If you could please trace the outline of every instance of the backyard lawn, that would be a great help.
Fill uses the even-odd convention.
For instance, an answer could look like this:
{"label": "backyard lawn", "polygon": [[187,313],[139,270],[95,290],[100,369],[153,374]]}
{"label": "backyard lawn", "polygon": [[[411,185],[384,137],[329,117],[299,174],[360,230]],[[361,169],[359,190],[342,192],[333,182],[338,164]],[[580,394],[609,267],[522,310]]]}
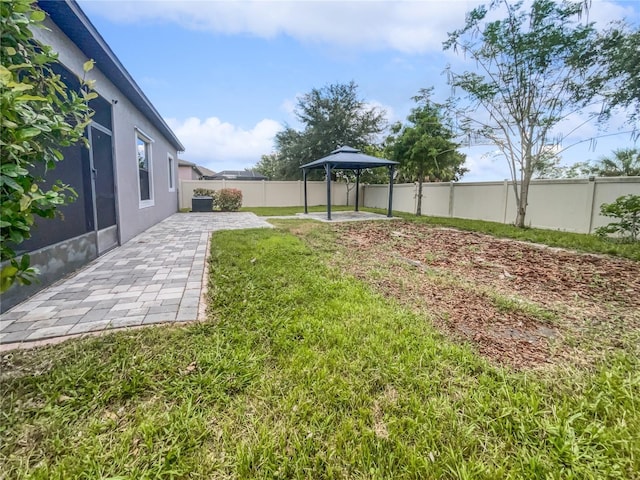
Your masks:
{"label": "backyard lawn", "polygon": [[214,233],[211,246],[208,321],[198,324],[126,331],[3,356],[1,373],[0,478],[356,478],[476,479],[511,478],[638,479],[640,470],[640,263],[627,258],[583,254],[410,220],[330,224],[301,220],[272,220],[278,228]]}

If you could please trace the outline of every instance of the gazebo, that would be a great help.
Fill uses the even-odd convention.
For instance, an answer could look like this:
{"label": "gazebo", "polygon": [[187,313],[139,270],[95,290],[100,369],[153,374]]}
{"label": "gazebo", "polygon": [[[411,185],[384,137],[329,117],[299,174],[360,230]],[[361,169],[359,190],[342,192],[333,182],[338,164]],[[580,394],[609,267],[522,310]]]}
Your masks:
{"label": "gazebo", "polygon": [[307,172],[310,170],[323,168],[326,172],[327,186],[327,219],[331,221],[331,172],[333,169],[352,170],[356,172],[356,190],[355,211],[359,211],[359,183],[361,171],[366,168],[387,167],[389,170],[389,180],[388,217],[392,217],[393,177],[395,166],[398,162],[375,157],[361,153],[360,150],[347,146],[343,146],[331,152],[328,156],[327,156],[301,166],[303,172],[304,188],[304,214],[308,213],[307,198]]}

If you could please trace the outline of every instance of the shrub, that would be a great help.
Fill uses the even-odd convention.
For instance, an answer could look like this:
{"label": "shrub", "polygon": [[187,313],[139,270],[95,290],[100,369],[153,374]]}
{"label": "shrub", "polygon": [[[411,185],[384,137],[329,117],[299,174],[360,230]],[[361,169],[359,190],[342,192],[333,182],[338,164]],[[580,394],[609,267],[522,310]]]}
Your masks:
{"label": "shrub", "polygon": [[222,189],[214,193],[214,208],[220,209],[222,211],[238,211],[242,204],[242,191],[238,189],[228,188],[230,189]]}
{"label": "shrub", "polygon": [[214,197],[215,192],[214,191],[210,189],[200,188],[195,188],[193,192],[193,197]]}
{"label": "shrub", "polygon": [[596,229],[596,234],[603,237],[612,234],[619,234],[623,237],[629,238],[633,242],[638,241],[640,234],[640,195],[629,195],[618,197],[616,201],[610,204],[602,204],[600,210],[601,215],[619,219],[619,222],[613,222],[607,225]]}

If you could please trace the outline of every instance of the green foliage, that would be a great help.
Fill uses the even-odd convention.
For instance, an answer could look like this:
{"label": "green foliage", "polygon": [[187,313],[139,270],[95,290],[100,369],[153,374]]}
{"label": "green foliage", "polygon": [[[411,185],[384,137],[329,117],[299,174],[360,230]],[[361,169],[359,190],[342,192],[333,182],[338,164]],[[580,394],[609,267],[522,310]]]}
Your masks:
{"label": "green foliage", "polygon": [[592,176],[605,177],[640,176],[640,150],[636,148],[621,148],[613,151],[611,156],[604,156],[595,161],[578,162],[566,167],[559,165],[559,161],[555,159],[551,162],[542,164],[535,175],[539,178],[575,178]]}
{"label": "green foliage", "polygon": [[256,172],[267,177],[268,180],[276,180],[279,176],[279,169],[280,163],[278,154],[273,153],[271,154],[266,154],[262,155],[260,160],[253,169]]}
{"label": "green foliage", "polygon": [[193,196],[196,197],[213,197],[215,192],[214,191],[214,190],[203,188],[195,188],[193,191]]}
{"label": "green foliage", "polygon": [[[460,51],[476,65],[482,73],[466,72],[459,74],[449,70],[449,82],[455,89],[464,93],[466,97],[455,99],[456,117],[461,119],[460,130],[472,142],[486,142],[496,145],[509,164],[517,205],[516,226],[524,227],[530,181],[539,163],[548,158],[549,146],[557,142],[553,129],[563,120],[577,112],[576,99],[593,96],[594,92],[586,84],[590,74],[588,55],[597,39],[597,33],[593,25],[581,21],[586,3],[555,2],[551,0],[535,0],[531,3],[503,1],[491,2],[490,9],[481,6],[468,13],[465,27],[450,33],[444,48]],[[486,19],[491,10],[506,9],[506,18],[492,21]]]}
{"label": "green foliage", "polygon": [[[275,137],[276,152],[262,157],[255,170],[273,180],[299,180],[301,176],[300,166],[323,157],[340,146],[348,145],[361,150],[376,142],[376,136],[383,131],[385,123],[384,113],[373,107],[369,107],[357,94],[357,85],[353,82],[346,84],[332,84],[319,89],[315,89],[299,98],[294,114],[303,127],[303,131],[298,131],[288,126]],[[324,174],[320,171],[311,171],[309,179],[319,179]]]}
{"label": "green foliage", "polygon": [[602,204],[600,210],[601,215],[618,219],[618,221],[599,228],[595,232],[600,236],[606,236],[612,234],[617,234],[627,238],[632,242],[640,241],[640,195],[635,195],[629,194],[618,198],[611,204]]}
{"label": "green foliage", "polygon": [[594,175],[604,177],[631,176],[640,176],[640,150],[637,148],[625,148],[612,151],[614,155],[607,157],[601,157],[593,167],[591,171]]}
{"label": "green foliage", "polygon": [[214,192],[213,197],[213,203],[214,209],[218,209],[222,211],[238,211],[242,205],[242,190],[231,188],[226,188]]}
{"label": "green foliage", "polygon": [[[83,134],[92,114],[87,102],[98,95],[90,91],[92,83],[82,81],[80,91],[70,91],[50,67],[57,62],[57,54],[49,47],[35,42],[31,29],[41,28],[45,15],[31,0],[0,1],[1,34],[0,49],[0,100],[2,115],[0,161],[0,261],[7,262],[2,270],[0,291],[4,291],[15,282],[30,283],[36,273],[29,265],[29,256],[16,259],[16,248],[23,241],[29,238],[35,215],[52,219],[58,206],[74,200],[77,195],[70,187],[59,182],[49,185],[44,185],[43,174],[64,159],[60,149],[85,140]],[[89,61],[84,65],[85,73],[92,68],[93,62]]]}
{"label": "green foliage", "polygon": [[591,65],[593,74],[588,80],[587,85],[589,89],[585,98],[585,102],[589,102],[592,96],[597,95],[604,97],[605,103],[601,113],[601,118],[606,119],[610,117],[613,112],[620,108],[626,109],[628,122],[636,129],[638,120],[640,120],[640,27],[633,28],[622,21],[614,23],[609,29],[600,33],[597,40],[585,57],[578,59],[579,64],[586,62]]}
{"label": "green foliage", "polygon": [[418,181],[419,186],[417,214],[421,215],[422,184],[424,180],[435,181],[450,181],[457,180],[468,170],[462,167],[467,157],[456,150],[460,145],[453,140],[455,136],[453,130],[448,126],[442,112],[443,107],[430,101],[431,89],[424,89],[413,99],[419,104],[411,112],[408,117],[409,124],[404,126],[399,123],[393,126],[393,135],[387,138],[387,150],[391,159],[400,162],[400,174],[406,179],[412,181]]}

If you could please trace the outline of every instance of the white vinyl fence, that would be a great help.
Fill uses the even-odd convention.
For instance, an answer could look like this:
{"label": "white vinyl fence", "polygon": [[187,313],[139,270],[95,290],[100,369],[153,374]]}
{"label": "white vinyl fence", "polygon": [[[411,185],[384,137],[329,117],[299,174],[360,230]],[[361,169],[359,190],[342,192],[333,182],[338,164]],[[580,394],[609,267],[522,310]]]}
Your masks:
{"label": "white vinyl fence", "polygon": [[[180,180],[180,201],[179,205],[181,209],[190,208],[194,189],[201,188],[216,190],[224,188],[234,188],[243,191],[243,206],[250,207],[268,206],[272,207],[285,206],[299,206],[304,205],[304,183],[300,181],[255,181],[223,180]],[[309,206],[326,204],[326,181],[308,181],[307,185]],[[346,184],[341,182],[332,182],[331,190],[332,196],[332,205],[347,205],[347,191]],[[353,205],[355,201],[355,187],[350,192],[350,198],[349,205]]]}
{"label": "white vinyl fence", "polygon": [[[546,180],[535,180],[531,182],[526,219],[528,226],[591,234],[597,227],[607,224],[612,220],[599,215],[601,203],[610,203],[620,196],[628,194],[640,195],[640,177],[617,177],[613,178]],[[516,215],[516,205],[512,182],[497,182],[457,183],[423,183],[422,215],[427,215],[485,220],[503,223],[514,223]],[[304,189],[302,181],[280,181],[180,180],[180,209],[191,208],[191,197],[195,188],[218,190],[222,188],[237,188],[243,191],[243,206],[300,206],[304,204]],[[393,189],[393,210],[415,213],[417,202],[417,184],[396,184]],[[360,206],[386,209],[388,204],[388,185],[363,185],[360,189]],[[308,202],[309,206],[326,204],[326,182],[310,181],[308,185]],[[347,205],[347,185],[340,182],[332,182],[332,205]],[[349,193],[349,205],[355,205],[355,188]]]}
{"label": "white vinyl fence", "polygon": [[[535,180],[531,182],[525,221],[528,226],[582,233],[591,233],[598,227],[610,223],[612,219],[600,216],[600,206],[604,203],[610,203],[620,196],[628,194],[640,195],[640,177],[616,177],[611,178],[545,180]],[[516,205],[512,182],[449,183],[423,183],[422,215],[427,215],[485,220],[503,223],[514,223],[516,216]],[[415,213],[417,204],[417,184],[394,185],[393,210]],[[363,187],[364,206],[376,208],[386,208],[388,196],[388,185],[367,185]]]}

